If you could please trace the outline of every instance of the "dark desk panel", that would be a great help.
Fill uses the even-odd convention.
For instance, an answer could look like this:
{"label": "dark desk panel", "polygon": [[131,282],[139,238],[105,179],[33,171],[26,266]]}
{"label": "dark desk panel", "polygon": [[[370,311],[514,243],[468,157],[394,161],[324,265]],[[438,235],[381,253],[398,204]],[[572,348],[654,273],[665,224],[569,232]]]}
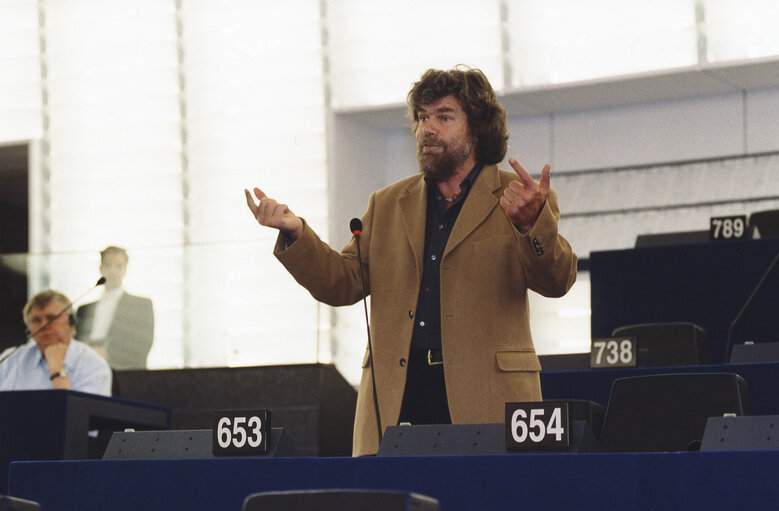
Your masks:
{"label": "dark desk panel", "polygon": [[779,451],[758,452],[703,452],[624,454],[532,454],[480,456],[333,458],[297,458],[133,461],[21,462],[12,464],[10,481],[11,495],[40,502],[46,511],[121,511],[185,509],[189,511],[240,511],[245,496],[262,491],[337,488],[406,490],[436,498],[444,511],[482,511],[515,509],[550,510],[616,510],[773,509],[779,501],[779,488],[776,484]]}
{"label": "dark desk panel", "polygon": [[[779,238],[735,241],[670,246],[648,247],[616,251],[594,252],[590,256],[591,274],[591,332],[593,338],[610,336],[615,327],[641,323],[680,321],[696,323],[705,329],[712,363],[726,363],[726,344],[729,326],[779,251]],[[738,333],[741,337],[760,342],[779,342],[779,316],[777,309],[779,290],[779,270],[773,279]]]}
{"label": "dark desk panel", "polygon": [[[7,489],[8,465],[13,460],[72,460],[102,457],[101,445],[92,445],[108,439],[111,431],[120,431],[126,428],[145,429],[168,429],[171,411],[166,407],[79,392],[62,390],[43,390],[39,391],[18,391],[0,392],[0,495]],[[90,440],[88,431],[103,431],[107,434]]]}
{"label": "dark desk panel", "polygon": [[686,366],[608,369],[596,369],[572,371],[541,372],[541,386],[544,399],[577,399],[593,401],[607,407],[613,381],[618,378],[667,373],[736,373],[743,377],[748,385],[753,415],[775,415],[779,413],[779,362],[760,363]]}
{"label": "dark desk panel", "polygon": [[357,397],[357,392],[343,377],[332,364],[293,364],[248,367],[194,368],[166,370],[138,370],[116,371],[117,395],[130,399],[168,406],[172,409],[171,429],[210,429],[212,413],[226,410],[259,409],[271,409],[273,426],[283,427],[293,441],[298,452],[305,456],[350,456],[352,451],[352,433]]}

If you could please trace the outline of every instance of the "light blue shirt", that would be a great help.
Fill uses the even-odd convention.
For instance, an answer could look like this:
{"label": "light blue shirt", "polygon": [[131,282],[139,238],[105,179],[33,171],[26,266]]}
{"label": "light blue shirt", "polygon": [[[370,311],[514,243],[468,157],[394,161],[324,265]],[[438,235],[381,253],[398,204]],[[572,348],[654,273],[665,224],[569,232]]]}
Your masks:
{"label": "light blue shirt", "polygon": [[[38,390],[53,389],[49,367],[34,341],[30,340],[27,344],[4,352],[2,356],[11,355],[0,363],[0,391],[29,390]],[[65,355],[64,365],[73,391],[111,396],[112,375],[110,367],[100,355],[84,343],[72,339]]]}

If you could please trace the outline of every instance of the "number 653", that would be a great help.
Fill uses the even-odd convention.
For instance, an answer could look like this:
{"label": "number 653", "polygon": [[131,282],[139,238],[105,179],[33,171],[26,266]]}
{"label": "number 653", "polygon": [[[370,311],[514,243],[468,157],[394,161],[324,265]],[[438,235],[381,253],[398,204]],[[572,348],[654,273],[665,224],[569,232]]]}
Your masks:
{"label": "number 653", "polygon": [[218,443],[221,448],[227,448],[231,446],[237,448],[241,448],[248,444],[249,447],[256,448],[262,444],[262,421],[260,417],[256,416],[244,417],[240,416],[236,416],[232,422],[232,427],[230,417],[223,417],[218,421],[217,428],[217,437]]}

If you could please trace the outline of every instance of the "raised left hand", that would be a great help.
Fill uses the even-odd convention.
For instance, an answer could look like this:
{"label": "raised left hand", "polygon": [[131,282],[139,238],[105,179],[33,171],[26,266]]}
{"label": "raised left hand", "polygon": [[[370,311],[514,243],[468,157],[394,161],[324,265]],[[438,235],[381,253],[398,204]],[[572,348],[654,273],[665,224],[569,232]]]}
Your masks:
{"label": "raised left hand", "polygon": [[504,191],[504,195],[500,200],[500,204],[513,224],[519,229],[521,233],[526,234],[530,231],[538,218],[550,191],[550,175],[551,167],[548,163],[542,169],[540,182],[535,181],[515,158],[510,158],[509,163],[515,171],[519,177],[519,181],[512,181]]}

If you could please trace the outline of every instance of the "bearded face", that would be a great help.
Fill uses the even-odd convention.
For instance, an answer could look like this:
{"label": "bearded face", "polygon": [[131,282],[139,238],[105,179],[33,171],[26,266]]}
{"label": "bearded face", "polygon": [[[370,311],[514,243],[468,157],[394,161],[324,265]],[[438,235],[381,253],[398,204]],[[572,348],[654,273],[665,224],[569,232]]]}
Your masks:
{"label": "bearded face", "polygon": [[476,142],[470,131],[467,117],[458,99],[450,95],[439,99],[429,104],[422,105],[416,112],[417,121],[416,132],[419,168],[422,173],[434,182],[441,182],[450,178],[459,172],[468,172],[475,162],[474,157],[474,147]]}
{"label": "bearded face", "polygon": [[454,175],[460,165],[464,163],[470,155],[473,147],[473,141],[470,135],[447,141],[439,139],[429,133],[418,142],[418,153],[417,157],[420,171],[434,182],[444,181]]}

